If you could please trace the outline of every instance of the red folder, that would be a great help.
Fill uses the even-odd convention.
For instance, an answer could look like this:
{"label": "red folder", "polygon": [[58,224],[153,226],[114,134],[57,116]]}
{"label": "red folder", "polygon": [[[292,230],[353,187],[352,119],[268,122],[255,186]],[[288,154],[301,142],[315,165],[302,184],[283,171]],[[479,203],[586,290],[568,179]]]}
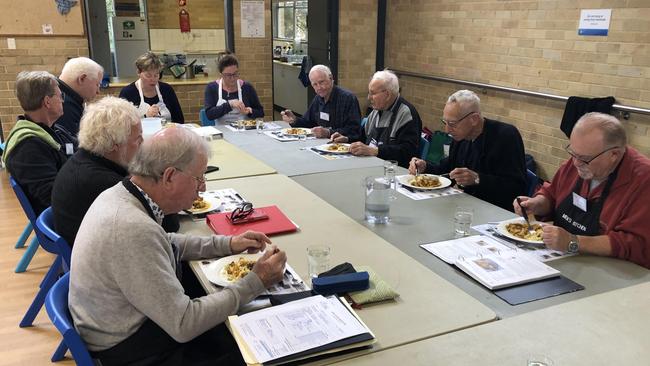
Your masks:
{"label": "red folder", "polygon": [[206,221],[209,227],[216,233],[222,235],[238,235],[243,233],[248,230],[257,231],[261,232],[267,235],[272,235],[297,231],[297,227],[276,205],[264,207],[255,208],[255,212],[268,215],[269,219],[233,225],[226,216],[231,213],[223,213],[207,214]]}

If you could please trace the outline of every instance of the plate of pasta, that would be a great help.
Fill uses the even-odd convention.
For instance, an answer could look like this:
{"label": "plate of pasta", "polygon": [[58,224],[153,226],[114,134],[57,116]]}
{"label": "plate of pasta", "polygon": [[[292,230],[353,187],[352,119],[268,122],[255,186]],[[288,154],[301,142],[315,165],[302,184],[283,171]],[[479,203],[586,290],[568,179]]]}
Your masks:
{"label": "plate of pasta", "polygon": [[[209,212],[214,210],[218,208],[221,204],[221,203],[217,198],[213,196],[205,195],[206,196],[201,196],[193,202],[192,207],[188,209],[189,213],[194,214],[201,214]],[[179,214],[186,214],[188,213],[182,210]]]}
{"label": "plate of pasta", "polygon": [[350,144],[346,143],[328,143],[330,144],[325,144],[313,147],[315,149],[322,152],[333,154],[346,154],[350,153]]}
{"label": "plate of pasta", "polygon": [[261,253],[252,254],[244,253],[224,257],[210,263],[204,267],[204,272],[209,281],[214,284],[220,286],[225,287],[230,285],[245,277],[252,269],[257,260],[261,257]]}
{"label": "plate of pasta", "polygon": [[400,184],[405,186],[411,188],[419,190],[433,190],[445,188],[451,185],[452,181],[447,178],[440,176],[429,174],[420,174],[417,176],[411,175],[407,175],[397,176],[396,178]]}
{"label": "plate of pasta", "polygon": [[514,240],[525,243],[539,245],[544,245],[542,238],[542,226],[539,222],[531,221],[531,225],[534,230],[533,234],[528,232],[528,225],[523,218],[514,218],[516,219],[506,220],[499,223],[496,228],[498,233]]}
{"label": "plate of pasta", "polygon": [[296,136],[294,137],[301,136],[308,136],[312,134],[311,129],[307,128],[285,128],[281,130],[282,134],[288,136]]}

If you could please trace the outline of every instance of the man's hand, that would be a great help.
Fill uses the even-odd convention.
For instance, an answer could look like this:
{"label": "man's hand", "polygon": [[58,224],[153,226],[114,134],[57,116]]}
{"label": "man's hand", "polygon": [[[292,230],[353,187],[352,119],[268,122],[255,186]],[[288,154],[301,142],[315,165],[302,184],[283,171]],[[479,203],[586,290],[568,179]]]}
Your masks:
{"label": "man's hand", "polygon": [[290,110],[285,110],[281,112],[281,114],[283,121],[284,121],[291,124],[292,123],[294,123],[296,119],[296,117],[292,111]]}
{"label": "man's hand", "polygon": [[414,175],[416,175],[416,170],[417,168],[417,173],[421,173],[425,172],[426,168],[426,161],[424,160],[413,157],[409,163],[409,174]]}
{"label": "man's hand", "polygon": [[318,138],[326,138],[330,137],[331,133],[329,129],[324,127],[318,126],[317,127],[313,127],[311,130],[315,137]]}
{"label": "man's hand", "polygon": [[233,99],[228,101],[229,104],[233,110],[236,110],[241,113],[245,111],[246,107],[243,102],[237,99]]}
{"label": "man's hand", "polygon": [[332,142],[339,143],[346,143],[349,141],[348,137],[347,137],[343,135],[338,132],[334,132],[330,137],[330,139]]}
{"label": "man's hand", "polygon": [[253,112],[251,107],[245,107],[243,113],[244,114],[249,115],[253,113],[251,112]]}
{"label": "man's hand", "polygon": [[544,243],[548,248],[564,252],[568,251],[568,245],[571,239],[571,234],[564,229],[557,226],[552,225],[548,224],[542,224],[542,239]]}
{"label": "man's hand", "polygon": [[455,180],[458,185],[463,186],[470,186],[476,184],[476,180],[479,175],[475,172],[467,168],[454,168],[450,173],[450,178]]}
{"label": "man's hand", "polygon": [[359,156],[377,156],[378,154],[378,148],[367,145],[360,142],[355,142],[350,145],[350,152],[352,155]]}
{"label": "man's hand", "polygon": [[253,268],[252,271],[257,274],[264,285],[265,289],[281,281],[283,278],[287,256],[285,252],[280,250],[274,245],[270,245],[260,259],[258,259]]}
{"label": "man's hand", "polygon": [[[538,195],[534,197],[521,196],[517,197],[521,199],[521,205],[525,208],[528,214],[533,214],[537,216],[542,216],[546,215],[551,212],[550,202],[544,195]],[[516,199],[513,202],[513,207],[516,214],[520,216],[522,215],[521,208]]]}
{"label": "man's hand", "polygon": [[235,236],[231,237],[230,246],[232,254],[238,254],[246,250],[250,253],[256,253],[264,250],[267,244],[271,244],[271,240],[264,234],[260,232],[251,231],[247,231],[242,234]]}
{"label": "man's hand", "polygon": [[146,116],[149,117],[156,117],[160,115],[160,109],[158,105],[156,104],[154,104],[149,107],[146,113]]}

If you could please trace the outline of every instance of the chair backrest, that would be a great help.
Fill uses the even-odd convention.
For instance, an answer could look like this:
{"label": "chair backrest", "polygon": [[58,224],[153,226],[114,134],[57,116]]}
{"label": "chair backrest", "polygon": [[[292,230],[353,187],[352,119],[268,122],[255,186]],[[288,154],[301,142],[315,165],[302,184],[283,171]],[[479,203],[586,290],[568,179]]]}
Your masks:
{"label": "chair backrest", "polygon": [[45,305],[47,313],[53,324],[62,335],[65,343],[72,354],[77,365],[90,366],[94,364],[85,344],[74,327],[73,322],[68,307],[69,277],[69,273],[66,273],[55,283],[46,296]]}
{"label": "chair backrest", "polygon": [[428,140],[421,136],[419,150],[419,158],[425,160],[428,154],[430,143]]}
{"label": "chair backrest", "polygon": [[202,109],[201,109],[199,114],[200,120],[202,126],[214,126],[216,121],[208,119],[207,115],[205,111],[205,108],[204,108]]}
{"label": "chair backrest", "polygon": [[534,194],[539,181],[538,177],[531,170],[527,169],[526,172],[526,186],[527,196],[531,197]]}
{"label": "chair backrest", "polygon": [[29,200],[24,192],[20,186],[14,178],[10,176],[9,178],[10,184],[16,195],[27,217],[34,227],[35,225],[36,215]]}
{"label": "chair backrest", "polygon": [[47,251],[61,256],[65,264],[65,268],[70,268],[71,248],[65,239],[55,232],[52,208],[48,207],[39,216],[36,221],[35,230],[39,240],[40,245]]}

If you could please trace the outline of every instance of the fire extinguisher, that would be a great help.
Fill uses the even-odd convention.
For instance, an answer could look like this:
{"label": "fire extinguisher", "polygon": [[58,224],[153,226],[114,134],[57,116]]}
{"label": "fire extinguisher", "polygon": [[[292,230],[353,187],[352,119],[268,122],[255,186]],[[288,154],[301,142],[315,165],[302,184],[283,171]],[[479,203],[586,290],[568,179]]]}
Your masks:
{"label": "fire extinguisher", "polygon": [[181,9],[179,13],[179,17],[180,31],[183,33],[188,33],[191,31],[190,22],[189,12],[185,9]]}

